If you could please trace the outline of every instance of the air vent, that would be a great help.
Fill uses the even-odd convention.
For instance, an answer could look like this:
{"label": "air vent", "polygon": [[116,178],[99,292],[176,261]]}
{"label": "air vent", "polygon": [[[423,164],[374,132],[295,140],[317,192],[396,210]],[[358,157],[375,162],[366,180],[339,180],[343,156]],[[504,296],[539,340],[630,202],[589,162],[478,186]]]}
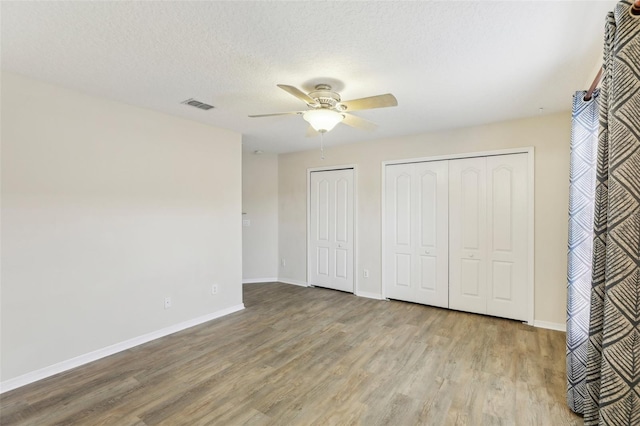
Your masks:
{"label": "air vent", "polygon": [[187,105],[188,105],[204,110],[209,110],[214,108],[214,106],[198,101],[194,99],[190,98],[180,103]]}

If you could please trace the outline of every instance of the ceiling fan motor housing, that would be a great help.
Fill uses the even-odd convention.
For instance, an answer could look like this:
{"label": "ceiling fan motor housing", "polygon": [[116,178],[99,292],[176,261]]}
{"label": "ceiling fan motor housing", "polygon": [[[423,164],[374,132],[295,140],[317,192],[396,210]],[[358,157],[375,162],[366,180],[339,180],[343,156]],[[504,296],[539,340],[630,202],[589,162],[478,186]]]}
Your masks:
{"label": "ceiling fan motor housing", "polygon": [[309,97],[313,98],[319,103],[321,108],[325,108],[334,109],[340,103],[341,99],[339,94],[331,90],[331,86],[326,84],[319,84],[315,86],[315,90],[309,93]]}

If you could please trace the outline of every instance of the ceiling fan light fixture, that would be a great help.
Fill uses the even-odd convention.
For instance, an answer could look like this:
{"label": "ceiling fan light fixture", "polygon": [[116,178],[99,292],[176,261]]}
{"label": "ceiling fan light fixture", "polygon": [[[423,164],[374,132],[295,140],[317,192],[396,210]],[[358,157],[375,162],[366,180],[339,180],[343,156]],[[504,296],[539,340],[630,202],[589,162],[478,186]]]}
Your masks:
{"label": "ceiling fan light fixture", "polygon": [[326,109],[316,109],[304,112],[303,119],[309,123],[317,132],[324,133],[330,131],[339,123],[344,119],[344,115],[332,110]]}

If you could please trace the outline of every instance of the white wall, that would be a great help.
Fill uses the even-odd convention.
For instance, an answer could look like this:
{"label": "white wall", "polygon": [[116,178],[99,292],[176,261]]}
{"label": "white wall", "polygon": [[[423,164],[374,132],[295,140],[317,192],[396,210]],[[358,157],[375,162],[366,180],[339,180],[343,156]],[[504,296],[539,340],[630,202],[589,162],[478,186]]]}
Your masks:
{"label": "white wall", "polygon": [[[2,352],[1,377],[3,381],[163,328],[242,304],[241,269],[241,136],[237,133],[87,95],[9,73],[2,73],[2,219],[1,326]],[[165,310],[163,304],[165,295],[173,298],[173,308]],[[211,295],[211,284],[219,285],[219,294]]]}
{"label": "white wall", "polygon": [[[566,301],[566,273],[569,148],[571,117],[570,112],[462,129],[333,147],[325,150],[325,161],[320,160],[319,150],[315,150],[281,155],[279,159],[279,237],[280,257],[286,259],[286,267],[280,267],[279,277],[287,281],[306,283],[306,168],[323,166],[353,164],[358,164],[357,188],[358,206],[356,215],[358,223],[356,280],[359,291],[374,294],[381,294],[381,162],[390,160],[495,150],[531,146],[535,148],[535,320],[561,325],[565,323]],[[362,269],[370,269],[370,278],[362,278]]]}
{"label": "white wall", "polygon": [[255,155],[253,151],[244,151],[242,159],[242,203],[243,219],[250,221],[250,226],[243,226],[243,278],[244,282],[268,281],[277,279],[278,267],[278,155],[265,153]]}

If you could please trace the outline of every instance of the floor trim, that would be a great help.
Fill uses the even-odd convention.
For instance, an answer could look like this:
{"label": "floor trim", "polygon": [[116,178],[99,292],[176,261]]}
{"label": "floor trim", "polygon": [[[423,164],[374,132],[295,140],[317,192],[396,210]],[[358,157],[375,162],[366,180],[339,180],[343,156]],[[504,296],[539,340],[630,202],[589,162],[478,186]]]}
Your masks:
{"label": "floor trim", "polygon": [[359,291],[355,293],[357,295],[355,296],[373,299],[378,300],[384,300],[384,299],[381,294],[368,292]]}
{"label": "floor trim", "polygon": [[305,287],[309,287],[308,286],[307,282],[303,281],[294,280],[292,279],[279,277],[277,280],[277,281],[282,283],[296,285]]}
{"label": "floor trim", "polygon": [[259,278],[243,279],[242,282],[243,284],[260,283],[277,282],[279,278],[275,277],[270,277],[268,278]]}
{"label": "floor trim", "polygon": [[145,343],[221,317],[244,309],[243,303],[237,305],[179,323],[136,337],[66,360],[47,367],[42,368],[11,379],[0,382],[0,394],[4,393],[48,377],[74,368]]}
{"label": "floor trim", "polygon": [[544,321],[536,320],[534,320],[534,324],[533,324],[535,327],[549,329],[559,331],[566,332],[566,323],[556,323]]}

